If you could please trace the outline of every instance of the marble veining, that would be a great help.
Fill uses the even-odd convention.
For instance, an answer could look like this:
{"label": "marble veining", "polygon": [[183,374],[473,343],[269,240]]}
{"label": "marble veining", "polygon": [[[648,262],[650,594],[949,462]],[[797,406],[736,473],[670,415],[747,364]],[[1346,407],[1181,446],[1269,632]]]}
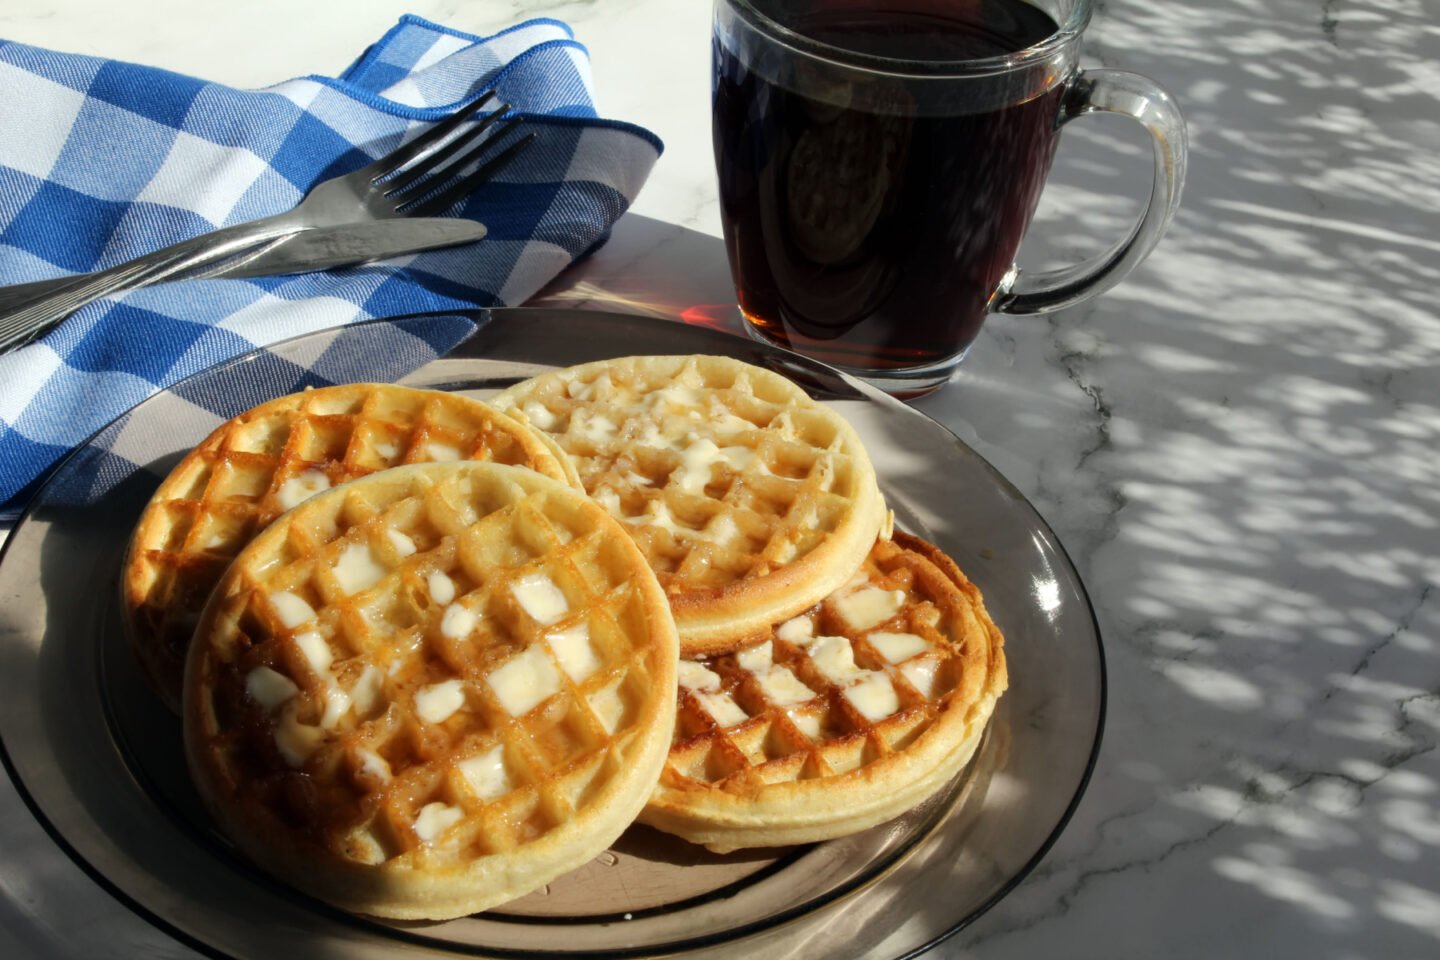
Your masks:
{"label": "marble veining", "polygon": [[[1106,297],[1045,319],[992,319],[952,385],[917,404],[978,450],[1027,495],[1057,532],[1088,585],[1106,641],[1111,684],[1105,745],[1089,790],[1069,828],[1031,876],[990,912],[933,952],[943,958],[1415,958],[1440,956],[1440,309],[1440,36],[1430,0],[1219,0],[1203,3],[1096,2],[1084,63],[1150,74],[1173,92],[1190,118],[1191,166],[1183,207],[1158,251]],[[0,35],[26,42],[142,61],[247,86],[343,67],[403,9],[481,34],[533,15],[566,19],[591,51],[602,111],[655,129],[667,151],[609,244],[542,292],[541,301],[734,322],[710,153],[708,3],[701,0],[391,4],[313,0],[304,19],[279,0],[216,6],[160,0],[143,19],[128,5],[42,0],[0,12]],[[1087,116],[1066,127],[1053,176],[1019,260],[1031,271],[1098,253],[1128,228],[1151,173],[1144,136],[1119,119]],[[69,937],[81,957],[107,945],[127,914],[96,891]],[[6,857],[6,897],[41,896],[23,848]],[[0,956],[31,956],[50,940],[0,922]],[[11,790],[0,795],[0,817],[27,816]]]}

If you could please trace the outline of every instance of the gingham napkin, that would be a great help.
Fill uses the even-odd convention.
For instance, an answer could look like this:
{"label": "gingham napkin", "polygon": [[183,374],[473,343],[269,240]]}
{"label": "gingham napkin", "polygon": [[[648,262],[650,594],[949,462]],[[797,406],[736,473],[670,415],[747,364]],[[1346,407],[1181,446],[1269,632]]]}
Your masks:
{"label": "gingham napkin", "polygon": [[[489,38],[474,37],[407,16],[338,78],[311,76],[257,91],[239,90],[147,67],[0,42],[0,283],[16,283],[102,268],[198,233],[290,209],[315,182],[361,167],[492,86],[540,136],[521,158],[451,213],[481,220],[490,229],[485,241],[368,267],[276,278],[190,281],[147,288],[86,306],[41,340],[0,358],[0,517],[15,514],[49,468],[86,438],[139,401],[199,370],[281,339],[383,316],[522,303],[572,261],[599,245],[640,190],[662,148],[657,138],[642,128],[596,116],[586,51],[559,20],[531,20]],[[393,378],[454,345],[456,334],[446,332],[376,360],[373,371],[347,367],[348,379]]]}

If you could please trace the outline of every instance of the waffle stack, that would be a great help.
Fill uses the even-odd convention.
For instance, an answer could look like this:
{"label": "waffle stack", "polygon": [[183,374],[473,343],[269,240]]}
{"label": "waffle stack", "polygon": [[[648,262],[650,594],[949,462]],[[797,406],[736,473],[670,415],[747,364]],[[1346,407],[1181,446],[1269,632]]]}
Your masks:
{"label": "waffle stack", "polygon": [[886,821],[937,791],[967,763],[1006,682],[1002,641],[975,588],[937,548],[892,530],[876,476],[859,437],[844,420],[780,375],[722,357],[630,357],[555,371],[510,387],[488,405],[443,393],[364,383],[310,391],[266,403],[222,426],[176,467],[140,518],[123,578],[132,644],[157,693],[182,709],[188,764],[207,809],[243,854],[292,885],[345,909],[408,920],[452,918],[520,896],[594,857],[637,819],[718,851],[819,841]]}
{"label": "waffle stack", "polygon": [[352,384],[304,391],[269,401],[224,423],[181,460],[159,487],[140,519],[125,565],[123,608],[130,642],[149,683],[168,705],[178,711],[185,654],[203,605],[234,556],[274,519],[316,493],[379,470],[409,463],[471,459],[523,466],[563,481],[569,476],[544,439],[488,405],[455,394],[376,384]]}
{"label": "waffle stack", "polygon": [[666,769],[641,820],[717,851],[828,840],[889,820],[939,790],[967,763],[1007,681],[1001,634],[987,614],[978,591],[951,560],[929,543],[892,531],[868,456],[852,427],[781,376],[734,360],[716,357],[637,357],[575,366],[520,383],[494,398],[496,405],[550,436],[574,464],[585,491],[628,529],[668,594],[681,640],[677,721]]}

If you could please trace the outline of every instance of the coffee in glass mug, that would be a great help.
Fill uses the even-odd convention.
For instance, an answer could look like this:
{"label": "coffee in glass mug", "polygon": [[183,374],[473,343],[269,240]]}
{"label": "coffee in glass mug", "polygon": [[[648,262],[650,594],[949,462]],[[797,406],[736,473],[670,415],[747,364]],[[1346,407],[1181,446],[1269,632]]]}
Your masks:
{"label": "coffee in glass mug", "polygon": [[[1165,94],[1144,78],[1115,71],[1078,72],[1078,36],[1089,16],[1084,0],[1038,3],[1010,0],[717,0],[713,56],[713,131],[725,241],[741,310],[754,334],[851,371],[896,392],[921,392],[946,381],[991,312],[1039,313],[1074,303],[1111,285],[1150,250],[1173,211],[1183,170],[1183,122]],[[1151,207],[1133,235],[1098,263],[1017,284],[1014,257],[1037,206],[1064,121],[1097,109],[1131,113],[1157,133],[1157,179]],[[1133,102],[1137,86],[1170,112]]]}

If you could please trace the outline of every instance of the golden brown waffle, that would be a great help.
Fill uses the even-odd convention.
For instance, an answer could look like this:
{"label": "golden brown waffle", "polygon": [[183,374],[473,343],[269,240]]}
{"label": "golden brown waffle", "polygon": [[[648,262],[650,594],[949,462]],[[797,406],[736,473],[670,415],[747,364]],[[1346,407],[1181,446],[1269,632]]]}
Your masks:
{"label": "golden brown waffle", "polygon": [[187,664],[183,719],[190,770],[211,814],[244,854],[294,886],[346,909],[397,918],[454,918],[521,895],[600,854],[634,819],[658,777],[673,727],[677,636],[663,594],[639,552],[615,521],[577,491],[525,469],[477,463],[415,465],[378,473],[317,496],[278,519],[237,556],[204,612]]}
{"label": "golden brown waffle", "polygon": [[273,519],[311,494],[384,468],[413,462],[470,459],[522,465],[563,481],[568,476],[545,442],[533,431],[484,403],[453,394],[379,384],[352,384],[305,391],[271,400],[222,424],[169,473],[143,513],[131,543],[124,574],[124,608],[132,647],[151,686],[177,711],[185,652],[202,606],[232,557]]}
{"label": "golden brown waffle", "polygon": [[575,466],[586,491],[628,528],[666,588],[687,655],[718,651],[816,603],[854,574],[887,516],[870,461],[857,434],[841,417],[811,399],[796,385],[774,373],[723,356],[625,357],[556,371],[519,383],[493,398],[493,403],[554,437]]}
{"label": "golden brown waffle", "polygon": [[878,540],[858,577],[813,609],[776,627],[764,641],[733,653],[680,664],[677,724],[669,760],[641,821],[724,853],[742,847],[787,845],[833,838],[868,828],[903,813],[943,787],[969,761],[1007,680],[1002,636],[986,612],[978,590],[943,552],[916,538],[897,531],[893,541]]}

